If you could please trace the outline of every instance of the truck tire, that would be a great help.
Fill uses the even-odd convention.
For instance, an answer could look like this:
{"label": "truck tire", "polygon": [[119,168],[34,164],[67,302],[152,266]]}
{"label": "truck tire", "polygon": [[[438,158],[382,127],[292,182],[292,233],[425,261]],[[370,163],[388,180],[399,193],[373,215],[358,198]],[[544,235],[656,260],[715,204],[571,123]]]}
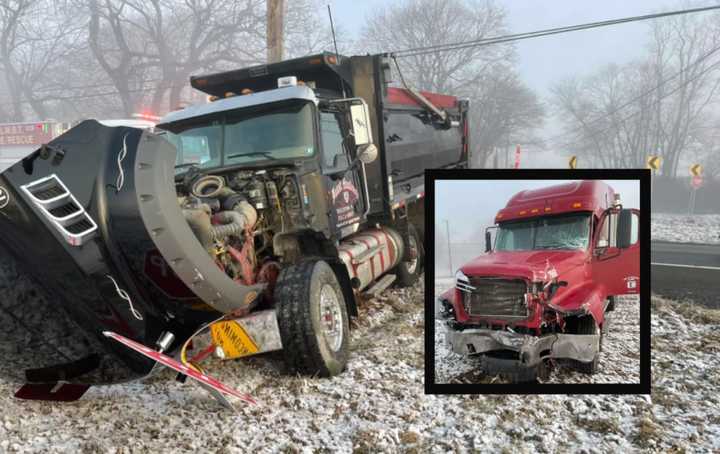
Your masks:
{"label": "truck tire", "polygon": [[414,226],[411,223],[408,227],[408,239],[409,243],[406,247],[414,249],[417,251],[417,255],[413,260],[409,261],[402,260],[396,267],[397,279],[397,287],[409,287],[415,284],[422,272],[422,268],[424,259],[424,251],[422,242]]}
{"label": "truck tire", "polygon": [[338,279],[328,263],[321,260],[310,260],[287,266],[281,270],[276,285],[274,294],[285,362],[290,372],[313,376],[329,377],[337,375],[345,370],[349,355],[349,321],[346,303]]}
{"label": "truck tire", "polygon": [[582,373],[589,374],[594,374],[598,371],[599,365],[600,350],[602,349],[603,333],[599,328],[593,317],[588,315],[574,319],[569,331],[573,334],[600,334],[600,342],[599,351],[591,362],[587,362],[573,361],[574,368]]}

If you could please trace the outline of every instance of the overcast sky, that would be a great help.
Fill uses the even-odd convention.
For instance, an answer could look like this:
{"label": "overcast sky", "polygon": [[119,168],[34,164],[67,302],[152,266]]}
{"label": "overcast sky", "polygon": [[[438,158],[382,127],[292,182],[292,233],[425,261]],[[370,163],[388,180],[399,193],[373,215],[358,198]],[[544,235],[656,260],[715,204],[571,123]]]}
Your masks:
{"label": "overcast sky", "polygon": [[[648,22],[632,23],[522,41],[517,42],[519,72],[523,80],[541,96],[547,95],[549,87],[557,81],[570,76],[587,74],[601,66],[611,63],[622,64],[642,55],[647,44]],[[510,33],[516,33],[596,21],[648,14],[687,7],[688,3],[662,0],[613,0],[591,1],[567,0],[495,0],[497,4],[505,9]],[[330,2],[335,22],[357,39],[367,14],[394,3],[390,0],[335,0]],[[703,0],[692,3],[693,8],[718,4],[717,0]]]}
{"label": "overcast sky", "polygon": [[[486,227],[494,224],[494,218],[499,209],[503,208],[511,197],[519,191],[549,186],[575,180],[440,180],[435,182],[435,224],[444,226],[444,220],[449,220],[450,236],[458,241],[483,241],[482,233]],[[639,208],[640,202],[640,184],[638,180],[603,180],[620,193],[624,208]]]}

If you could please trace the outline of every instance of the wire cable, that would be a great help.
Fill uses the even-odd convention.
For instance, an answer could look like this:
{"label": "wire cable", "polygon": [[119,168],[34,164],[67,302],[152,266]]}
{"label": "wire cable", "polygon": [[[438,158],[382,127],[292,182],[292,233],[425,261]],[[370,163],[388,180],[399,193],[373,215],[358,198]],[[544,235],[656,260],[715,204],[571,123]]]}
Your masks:
{"label": "wire cable", "polygon": [[607,20],[540,30],[479,39],[460,42],[432,45],[398,50],[391,52],[399,58],[403,58],[443,51],[458,50],[470,47],[480,46],[510,42],[558,34],[609,26],[633,22],[656,19],[666,17],[711,11],[720,9],[720,5],[716,5],[707,7],[678,10],[662,13],[658,13]]}

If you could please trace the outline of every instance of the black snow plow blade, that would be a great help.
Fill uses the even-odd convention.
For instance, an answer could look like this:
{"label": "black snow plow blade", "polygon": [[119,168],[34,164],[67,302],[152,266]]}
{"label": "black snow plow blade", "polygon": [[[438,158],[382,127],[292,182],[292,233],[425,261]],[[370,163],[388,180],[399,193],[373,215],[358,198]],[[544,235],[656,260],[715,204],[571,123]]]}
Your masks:
{"label": "black snow plow blade", "polygon": [[245,314],[253,307],[265,287],[239,285],[219,269],[195,237],[178,206],[174,183],[175,148],[161,136],[135,128],[103,126],[95,121],[85,121],[0,174],[0,353],[3,357],[0,374],[28,383],[104,384],[130,380],[149,374],[156,363],[106,338],[101,332],[112,331],[153,348],[164,333],[173,332],[174,340],[164,351],[175,351],[197,328],[224,313]]}

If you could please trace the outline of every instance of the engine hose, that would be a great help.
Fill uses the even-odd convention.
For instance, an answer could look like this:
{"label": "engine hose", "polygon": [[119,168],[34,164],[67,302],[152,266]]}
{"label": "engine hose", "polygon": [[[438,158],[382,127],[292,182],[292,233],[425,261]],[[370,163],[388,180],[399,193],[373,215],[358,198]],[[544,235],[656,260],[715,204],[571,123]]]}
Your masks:
{"label": "engine hose", "polygon": [[246,217],[240,213],[233,211],[224,211],[215,215],[214,219],[223,225],[212,225],[210,232],[213,240],[220,240],[228,237],[229,236],[239,236],[248,224]]}

